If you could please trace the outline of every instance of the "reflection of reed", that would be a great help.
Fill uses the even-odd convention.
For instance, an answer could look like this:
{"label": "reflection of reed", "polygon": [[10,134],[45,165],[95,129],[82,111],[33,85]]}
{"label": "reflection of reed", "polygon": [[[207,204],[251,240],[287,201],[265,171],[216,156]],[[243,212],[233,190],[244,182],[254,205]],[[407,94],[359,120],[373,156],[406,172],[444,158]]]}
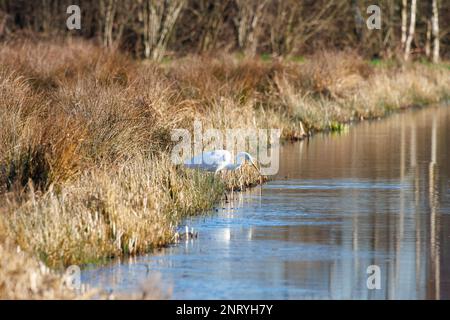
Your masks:
{"label": "reflection of reed", "polygon": [[[401,275],[401,263],[402,246],[404,237],[405,209],[405,168],[406,164],[405,149],[405,119],[403,116],[401,120],[400,133],[400,180],[399,215],[399,219],[398,223],[399,231],[397,235],[396,242],[396,254],[395,276],[395,288],[398,288],[400,285]],[[392,298],[395,298],[395,295],[393,294]]]}
{"label": "reflection of reed", "polygon": [[440,299],[440,271],[439,238],[439,223],[437,220],[437,197],[435,183],[438,173],[438,169],[436,165],[437,139],[437,121],[436,114],[433,113],[432,123],[431,144],[431,157],[429,165],[429,195],[430,217],[430,237],[431,257],[432,271],[434,278],[434,283],[435,287],[434,294],[436,299]]}
{"label": "reflection of reed", "polygon": [[[206,251],[214,267],[208,276],[233,279],[241,275],[245,281],[257,278],[264,286],[272,285],[281,291],[284,298],[424,299],[448,298],[448,259],[445,239],[448,235],[446,217],[442,212],[448,212],[444,197],[447,186],[448,163],[442,160],[449,154],[445,142],[448,136],[445,125],[450,122],[450,109],[445,123],[437,114],[428,116],[437,110],[426,110],[415,113],[405,114],[389,120],[359,126],[343,137],[317,136],[314,140],[283,146],[279,176],[275,184],[286,184],[286,188],[271,188],[267,186],[233,194],[217,206],[214,216],[219,222],[210,233],[219,250]],[[379,264],[382,275],[381,290],[366,290],[366,267]],[[179,258],[172,260],[170,254],[179,252],[186,253],[182,247],[167,248],[160,260],[179,266]],[[124,277],[137,278],[146,271],[141,268],[133,273],[125,268],[115,275],[122,283]],[[200,243],[210,246],[200,232],[200,241],[190,243],[190,256],[197,254],[194,246]],[[305,188],[291,188],[297,178]],[[348,184],[349,188],[333,187],[336,182],[342,185]],[[244,226],[236,228],[242,218],[246,222]],[[351,187],[355,180],[364,187]],[[245,247],[247,239],[253,241],[249,248]],[[255,254],[252,259],[246,260],[250,252]],[[280,224],[270,226],[273,218]],[[175,269],[169,264],[160,268]],[[439,182],[445,190],[439,193]],[[284,183],[287,175],[292,180]],[[306,294],[296,289],[306,289]],[[245,272],[251,272],[248,278]]]}
{"label": "reflection of reed", "polygon": [[410,169],[413,175],[414,195],[415,231],[415,267],[416,289],[418,291],[420,290],[421,276],[421,247],[422,243],[421,238],[421,231],[422,221],[420,211],[418,207],[420,194],[419,190],[420,186],[419,181],[419,176],[417,166],[417,152],[416,154],[417,146],[417,129],[414,121],[411,126],[410,157]]}

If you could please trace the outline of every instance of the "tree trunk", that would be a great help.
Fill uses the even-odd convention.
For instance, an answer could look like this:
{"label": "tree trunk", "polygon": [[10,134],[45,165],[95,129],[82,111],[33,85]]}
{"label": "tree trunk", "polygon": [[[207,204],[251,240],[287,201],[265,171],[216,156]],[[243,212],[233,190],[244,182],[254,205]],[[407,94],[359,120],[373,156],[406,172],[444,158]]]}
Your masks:
{"label": "tree trunk", "polygon": [[101,3],[100,3],[104,17],[103,26],[103,32],[102,41],[104,46],[110,48],[113,44],[113,37],[114,19],[116,8],[116,0],[107,0],[105,1],[101,1]]}
{"label": "tree trunk", "polygon": [[387,16],[383,19],[387,20],[385,24],[386,26],[386,32],[382,32],[383,36],[381,46],[381,54],[379,54],[385,58],[391,59],[392,55],[395,50],[396,37],[395,36],[395,23],[396,9],[396,5],[394,1],[389,1],[386,3],[387,9]]}
{"label": "tree trunk", "polygon": [[170,36],[173,30],[177,20],[186,2],[185,0],[171,0],[167,1],[159,0],[145,0],[139,4],[141,4],[141,12],[143,23],[143,30],[144,54],[145,58],[159,61],[164,57]]}
{"label": "tree trunk", "polygon": [[366,27],[364,19],[362,16],[360,8],[357,0],[352,0],[351,3],[352,9],[354,16],[355,33],[357,37],[358,44],[360,44],[360,45],[364,42],[365,34],[365,27]]}
{"label": "tree trunk", "polygon": [[410,54],[411,49],[411,45],[414,37],[415,32],[416,18],[417,0],[412,0],[411,3],[410,24],[409,29],[408,36],[406,40],[405,49],[404,60],[408,62]]}
{"label": "tree trunk", "polygon": [[239,48],[243,50],[248,55],[253,57],[256,53],[260,29],[261,19],[262,21],[265,9],[268,2],[267,0],[235,0],[238,8],[238,17],[235,22],[236,22]]}
{"label": "tree trunk", "polygon": [[427,16],[426,33],[425,52],[426,57],[429,58],[430,58],[431,54],[431,46],[432,30],[431,32],[432,27],[431,16],[429,16],[428,18]]}
{"label": "tree trunk", "polygon": [[277,55],[288,55],[292,52],[295,38],[298,25],[299,17],[302,11],[302,4],[295,0],[278,0],[273,2],[273,8],[270,12],[268,25],[270,26],[270,41],[272,52]]}
{"label": "tree trunk", "polygon": [[0,38],[6,34],[7,32],[7,21],[8,17],[6,13],[3,13],[0,9]]}
{"label": "tree trunk", "polygon": [[200,53],[209,51],[215,48],[220,34],[223,29],[227,8],[230,3],[230,0],[214,1],[216,0],[204,0],[200,1],[196,0],[199,6],[198,10],[194,11],[195,15],[199,18],[199,25],[204,26],[199,31],[199,39],[197,47],[197,51]]}
{"label": "tree trunk", "polygon": [[401,26],[401,48],[404,49],[405,47],[407,36],[407,0],[402,0],[402,4],[401,19],[402,17]]}
{"label": "tree trunk", "polygon": [[439,19],[438,17],[439,13],[437,0],[432,0],[432,34],[434,39],[433,40],[433,61],[434,63],[438,63],[440,58],[440,49],[439,28]]}

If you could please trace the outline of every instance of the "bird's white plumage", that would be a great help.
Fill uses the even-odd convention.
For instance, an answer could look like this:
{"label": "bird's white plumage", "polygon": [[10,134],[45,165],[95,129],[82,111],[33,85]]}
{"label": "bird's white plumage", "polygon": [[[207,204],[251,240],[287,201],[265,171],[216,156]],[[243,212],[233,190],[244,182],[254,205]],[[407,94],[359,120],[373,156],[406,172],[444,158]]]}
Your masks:
{"label": "bird's white plumage", "polygon": [[252,156],[245,152],[241,152],[237,154],[236,159],[236,163],[232,163],[232,157],[231,153],[227,150],[215,150],[211,151],[207,151],[193,157],[184,162],[185,166],[192,169],[196,169],[213,172],[217,173],[223,170],[235,170],[239,168],[245,160],[249,160],[256,169],[259,170],[256,166],[255,162]]}
{"label": "bird's white plumage", "polygon": [[208,151],[193,157],[193,158],[189,159],[184,163],[186,167],[193,169],[199,169],[207,171],[215,171],[219,168],[231,162],[232,157],[230,152],[226,150],[216,150],[212,151]]}

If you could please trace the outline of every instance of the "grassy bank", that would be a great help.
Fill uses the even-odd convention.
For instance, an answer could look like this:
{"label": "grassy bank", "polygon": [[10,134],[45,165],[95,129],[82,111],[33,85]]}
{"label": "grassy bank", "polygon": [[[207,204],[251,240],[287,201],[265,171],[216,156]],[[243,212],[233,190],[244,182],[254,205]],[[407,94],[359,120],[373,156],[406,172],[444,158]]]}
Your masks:
{"label": "grassy bank", "polygon": [[159,64],[137,61],[116,52],[107,51],[86,42],[72,41],[65,43],[13,43],[0,45],[0,179],[0,218],[4,227],[1,233],[21,249],[34,254],[48,265],[55,267],[99,261],[106,258],[128,254],[137,254],[171,242],[176,225],[184,217],[207,210],[220,199],[226,189],[243,187],[256,183],[259,177],[249,168],[219,179],[207,174],[189,171],[171,164],[169,154],[173,144],[169,137],[173,128],[191,128],[194,119],[200,119],[205,128],[280,128],[284,139],[298,139],[319,130],[339,130],[342,123],[381,116],[405,107],[435,103],[450,96],[450,71],[445,67],[428,66],[420,63],[404,65],[396,62],[381,65],[366,62],[353,52],[322,52],[298,62],[269,59],[247,59],[232,55],[186,57]]}
{"label": "grassy bank", "polygon": [[146,299],[166,299],[170,296],[170,292],[165,288],[161,287],[161,282],[156,278],[151,278],[141,285],[141,288],[131,295],[116,295],[84,286],[80,290],[75,291],[70,288],[70,278],[64,273],[50,269],[46,266],[34,255],[23,251],[9,239],[5,238],[4,226],[0,220],[0,300],[35,299],[109,299],[137,299],[141,300]]}

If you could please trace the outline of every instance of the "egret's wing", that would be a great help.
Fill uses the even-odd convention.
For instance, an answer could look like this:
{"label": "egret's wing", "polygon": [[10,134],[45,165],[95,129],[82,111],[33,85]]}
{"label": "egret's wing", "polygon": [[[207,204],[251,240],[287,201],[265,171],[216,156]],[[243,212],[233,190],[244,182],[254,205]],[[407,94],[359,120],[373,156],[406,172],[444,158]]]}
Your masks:
{"label": "egret's wing", "polygon": [[230,153],[226,150],[215,150],[213,151],[208,151],[194,157],[188,160],[184,163],[186,167],[200,169],[210,171],[215,171],[218,167],[224,163],[229,163],[231,159]]}
{"label": "egret's wing", "polygon": [[204,162],[209,163],[220,164],[225,162],[227,163],[231,161],[231,157],[230,153],[226,150],[213,150],[215,151],[210,151],[203,153],[203,158]]}
{"label": "egret's wing", "polygon": [[190,159],[188,159],[183,163],[186,165],[200,164],[204,161],[201,159],[203,159],[203,155],[201,154],[196,156],[195,156]]}

